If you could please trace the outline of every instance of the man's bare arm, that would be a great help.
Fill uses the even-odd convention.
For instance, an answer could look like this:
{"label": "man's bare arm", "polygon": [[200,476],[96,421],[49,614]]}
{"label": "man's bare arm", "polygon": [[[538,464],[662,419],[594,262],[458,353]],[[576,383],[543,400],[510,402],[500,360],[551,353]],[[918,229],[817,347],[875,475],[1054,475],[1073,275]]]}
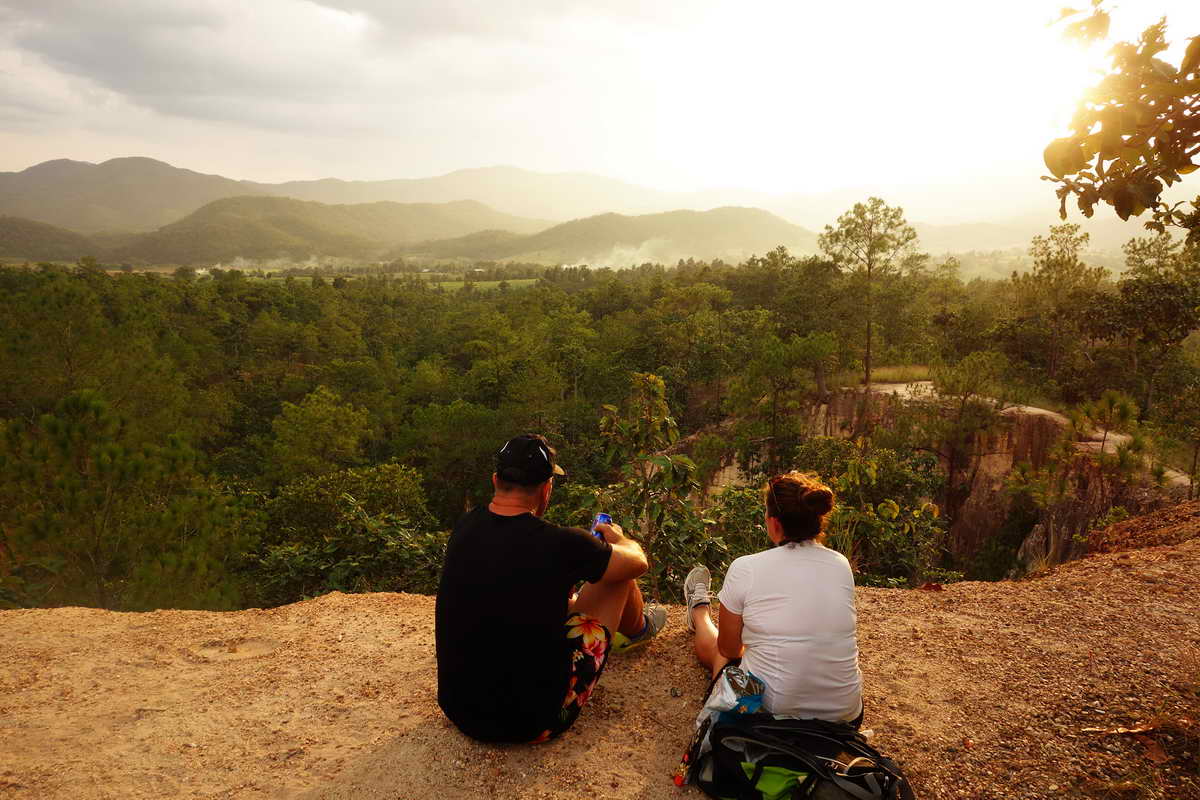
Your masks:
{"label": "man's bare arm", "polygon": [[612,546],[612,554],[607,568],[599,582],[613,583],[631,580],[645,573],[648,568],[648,562],[643,549],[639,543],[624,535],[622,528],[615,524],[599,524],[596,528]]}

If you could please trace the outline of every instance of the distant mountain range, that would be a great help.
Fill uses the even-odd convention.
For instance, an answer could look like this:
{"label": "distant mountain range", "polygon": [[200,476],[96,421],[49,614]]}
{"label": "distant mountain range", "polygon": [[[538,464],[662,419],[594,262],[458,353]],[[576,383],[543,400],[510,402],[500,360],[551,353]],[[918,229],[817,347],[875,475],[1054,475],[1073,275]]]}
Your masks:
{"label": "distant mountain range", "polygon": [[36,260],[74,260],[86,254],[117,263],[190,265],[226,263],[237,258],[260,259],[336,256],[375,259],[405,256],[491,260],[510,259],[555,263],[627,264],[692,257],[737,259],[784,245],[798,251],[814,249],[816,235],[759,209],[727,208],[705,212],[679,211],[645,216],[601,215],[548,227],[546,222],[503,214],[471,200],[439,204],[404,204],[385,202],[350,205],[330,205],[287,198],[250,196],[216,200],[181,220],[147,233],[83,235],[43,223],[12,217],[0,217],[0,256]]}
{"label": "distant mountain range", "polygon": [[257,184],[198,173],[146,158],[119,158],[96,164],[61,159],[42,163],[19,172],[0,173],[0,214],[31,219],[82,233],[112,232],[146,232],[179,220],[212,201],[240,195],[265,194]]}
{"label": "distant mountain range", "polygon": [[535,234],[522,236],[502,231],[487,231],[453,239],[423,243],[402,248],[401,253],[438,258],[509,259],[543,263],[587,263],[593,265],[625,266],[649,261],[669,263],[684,258],[735,260],[766,252],[782,244],[797,253],[816,250],[816,234],[760,209],[728,207],[704,211],[679,211],[637,216],[608,213],[564,223]]}
{"label": "distant mountain range", "polygon": [[41,222],[10,216],[0,216],[0,257],[21,258],[40,261],[75,261],[86,255],[95,255],[100,246],[90,237]]}
{"label": "distant mountain range", "polygon": [[[147,158],[116,158],[99,164],[66,160],[49,161],[18,172],[0,172],[0,216],[16,217],[80,233],[155,233],[157,238],[137,240],[141,252],[180,259],[184,241],[192,242],[192,261],[208,260],[238,244],[249,249],[238,255],[267,252],[290,254],[312,247],[314,253],[328,253],[330,247],[355,257],[399,242],[426,241],[425,252],[491,258],[536,255],[540,261],[627,255],[664,260],[655,253],[755,253],[781,243],[803,252],[817,249],[812,233],[873,192],[868,189],[819,194],[774,194],[733,189],[698,192],[665,192],[585,173],[546,174],[509,167],[466,169],[431,178],[372,181],[321,180],[266,184],[203,174]],[[922,224],[911,209],[908,215],[920,234],[922,247],[932,253],[1027,248],[1030,238],[1057,222],[1052,194],[1037,194],[1036,206],[1016,204],[1012,218],[950,225]],[[1096,249],[1115,250],[1132,236],[1145,234],[1139,222],[1122,223],[1112,214],[1098,214],[1095,220],[1081,220]],[[940,203],[960,209],[983,208],[991,194],[982,187],[945,187]],[[298,206],[261,206],[251,213],[248,198],[292,198],[344,209],[340,212],[303,213]],[[570,228],[536,242],[518,240],[563,220],[582,225],[589,233]],[[462,201],[474,201],[474,210],[434,212],[435,208]],[[106,236],[101,240],[109,249],[132,243],[127,236]],[[402,223],[381,206],[388,204],[409,206]],[[209,203],[243,197],[235,212]],[[225,243],[202,242],[213,233],[228,236]],[[769,231],[780,238],[769,246],[759,237]],[[66,242],[64,235],[43,233],[42,239]],[[20,237],[36,236],[28,225]],[[750,219],[751,209],[768,216]],[[437,240],[470,236],[452,243]],[[603,231],[615,236],[605,245]],[[884,195],[890,203],[905,200]],[[189,218],[204,208],[204,217]],[[705,231],[708,225],[728,226]]]}
{"label": "distant mountain range", "polygon": [[15,217],[0,217],[0,257],[40,260],[73,260],[87,254],[107,260],[149,264],[213,264],[237,259],[307,258],[311,256],[382,257],[404,243],[426,239],[431,236],[456,237],[471,231],[502,227],[525,234],[544,229],[549,223],[502,214],[474,201],[431,204],[372,203],[348,206],[328,205],[279,197],[233,197],[212,202],[180,220],[148,233],[84,235],[42,223]]}
{"label": "distant mountain range", "polygon": [[409,204],[382,202],[352,205],[331,205],[280,197],[235,197],[212,202],[186,217],[153,232],[140,235],[112,253],[118,259],[155,263],[203,263],[226,262],[236,258],[265,259],[284,257],[302,259],[313,255],[377,258],[401,244],[434,237],[454,237],[479,230],[501,228],[526,234],[546,228],[550,223],[503,214],[474,201]]}
{"label": "distant mountain range", "polygon": [[[469,199],[520,216],[561,221],[609,212],[646,213],[701,206],[677,196],[599,176],[577,173],[547,174],[507,167],[467,169],[432,178],[365,181],[328,179],[267,184],[203,174],[144,157],[115,158],[98,164],[63,159],[44,162],[19,172],[0,172],[0,214],[22,217],[85,233],[104,231],[145,232],[176,221],[214,200],[235,196],[272,195],[331,204],[396,203],[440,203]],[[714,202],[702,207],[708,208],[723,204]]]}

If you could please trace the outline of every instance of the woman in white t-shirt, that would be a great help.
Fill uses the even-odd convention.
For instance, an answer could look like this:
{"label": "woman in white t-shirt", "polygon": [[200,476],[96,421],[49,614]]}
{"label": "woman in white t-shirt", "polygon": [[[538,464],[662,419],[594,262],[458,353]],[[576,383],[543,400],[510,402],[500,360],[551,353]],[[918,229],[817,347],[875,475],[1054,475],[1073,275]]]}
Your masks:
{"label": "woman in white t-shirt", "polygon": [[813,476],[793,471],[772,479],[764,489],[766,533],[774,547],[736,560],[731,564],[718,597],[720,602],[719,628],[709,614],[709,571],[696,566],[683,583],[689,609],[689,628],[695,631],[695,653],[715,678],[730,661],[740,657],[740,666],[765,682],[764,707],[773,714],[850,723],[856,727],[862,723],[862,681],[858,663],[853,575],[847,558],[822,544],[824,520],[835,505],[832,491]]}

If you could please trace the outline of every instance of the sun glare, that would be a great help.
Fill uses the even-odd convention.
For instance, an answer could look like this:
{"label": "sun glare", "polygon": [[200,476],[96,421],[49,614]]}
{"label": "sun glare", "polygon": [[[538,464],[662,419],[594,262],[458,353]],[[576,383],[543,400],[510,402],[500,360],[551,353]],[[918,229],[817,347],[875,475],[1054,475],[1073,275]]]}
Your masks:
{"label": "sun glare", "polygon": [[[1097,80],[1098,55],[1063,42],[1043,12],[997,12],[993,18],[957,7],[903,9],[883,5],[864,16],[842,8],[796,9],[784,20],[776,7],[713,17],[704,29],[646,57],[642,73],[652,76],[655,124],[649,127],[666,162],[686,176],[700,163],[710,185],[740,185],[770,191],[828,189],[855,183],[869,164],[873,182],[886,185],[960,175],[964,163],[1027,161],[1066,125],[1083,90]],[[998,164],[1000,174],[1012,167]],[[696,52],[715,54],[699,59]]]}
{"label": "sun glare", "polygon": [[[975,3],[839,4],[830,7],[798,3],[783,11],[775,4],[748,2],[733,10],[716,12],[684,36],[649,49],[632,42],[629,51],[639,54],[646,115],[654,122],[638,127],[642,135],[656,140],[660,169],[675,172],[681,185],[698,175],[707,186],[744,186],[767,191],[810,191],[864,185],[898,185],[960,180],[965,171],[997,177],[1041,174],[1041,151],[1048,141],[1065,133],[1081,95],[1099,80],[1107,63],[1107,43],[1086,48],[1063,40],[1060,27],[1051,24],[1061,4],[1018,1],[999,8]],[[1154,20],[1131,12],[1125,18],[1130,38]],[[1193,12],[1180,12],[1177,30],[1188,31]]]}

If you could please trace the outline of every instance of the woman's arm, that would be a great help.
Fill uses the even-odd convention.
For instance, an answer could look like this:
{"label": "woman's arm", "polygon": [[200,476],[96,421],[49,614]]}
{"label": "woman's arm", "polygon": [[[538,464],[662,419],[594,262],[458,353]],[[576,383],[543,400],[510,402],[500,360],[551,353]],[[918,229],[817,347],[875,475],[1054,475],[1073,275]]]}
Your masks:
{"label": "woman's arm", "polygon": [[745,648],[742,641],[743,619],[741,615],[733,613],[722,605],[719,612],[718,623],[718,639],[717,644],[720,655],[730,659],[741,657]]}

